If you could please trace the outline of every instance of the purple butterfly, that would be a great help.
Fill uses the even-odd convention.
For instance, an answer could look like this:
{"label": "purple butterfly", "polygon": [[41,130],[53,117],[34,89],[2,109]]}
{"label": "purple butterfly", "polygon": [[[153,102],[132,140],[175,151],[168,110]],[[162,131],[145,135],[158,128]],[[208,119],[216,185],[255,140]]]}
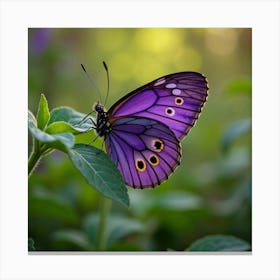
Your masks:
{"label": "purple butterfly", "polygon": [[103,106],[99,104],[95,105],[95,111],[97,112],[96,129],[97,134],[104,137],[107,152],[121,173],[127,185],[137,188],[147,188],[154,187],[164,182],[180,163],[181,155],[181,147],[180,142],[188,133],[195,123],[206,100],[208,87],[206,78],[202,74],[194,72],[181,72],[164,76],[153,81],[137,89],[126,95],[117,102],[106,112]]}

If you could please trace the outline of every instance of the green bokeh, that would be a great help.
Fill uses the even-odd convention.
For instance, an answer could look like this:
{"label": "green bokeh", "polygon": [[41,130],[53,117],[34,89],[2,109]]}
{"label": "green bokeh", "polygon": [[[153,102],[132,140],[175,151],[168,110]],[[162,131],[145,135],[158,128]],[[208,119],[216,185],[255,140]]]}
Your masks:
{"label": "green bokeh", "polygon": [[[118,215],[115,220],[130,221],[130,226],[135,223],[141,230],[135,230],[109,245],[108,250],[185,250],[193,241],[210,234],[227,234],[236,236],[251,243],[251,128],[237,136],[230,134],[232,125],[250,121],[252,97],[251,90],[252,54],[251,29],[186,29],[182,28],[172,29],[161,28],[155,29],[116,28],[106,29],[66,29],[29,29],[29,108],[35,115],[41,93],[45,93],[50,109],[60,106],[69,106],[82,113],[88,113],[96,101],[105,101],[107,86],[106,73],[101,62],[106,60],[110,75],[110,90],[107,109],[122,96],[140,86],[166,74],[183,71],[199,71],[207,77],[209,84],[209,96],[199,120],[182,144],[183,155],[181,164],[170,178],[159,187],[150,190],[139,190],[129,189],[131,204],[130,209],[114,203],[110,212]],[[64,154],[56,152],[44,158],[29,180],[29,236],[34,242],[35,250],[93,250],[94,246],[87,231],[86,222],[92,215],[98,215],[99,194],[88,185]],[[80,67],[82,62],[95,83],[94,87]],[[87,133],[87,139],[78,139],[88,144],[94,137],[94,133]],[[225,137],[231,140],[225,152],[222,142]],[[71,217],[58,213],[64,209]],[[101,148],[102,140],[97,140],[96,145]],[[52,209],[46,209],[48,200]]]}

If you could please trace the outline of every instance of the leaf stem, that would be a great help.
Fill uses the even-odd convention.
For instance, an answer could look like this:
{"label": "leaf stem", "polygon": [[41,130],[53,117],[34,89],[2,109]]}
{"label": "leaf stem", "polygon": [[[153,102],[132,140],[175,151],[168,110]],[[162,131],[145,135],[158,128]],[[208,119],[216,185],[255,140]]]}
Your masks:
{"label": "leaf stem", "polygon": [[109,212],[111,204],[111,199],[109,199],[103,196],[101,196],[100,207],[100,215],[98,232],[96,246],[97,251],[104,251],[106,247],[106,231],[107,219]]}
{"label": "leaf stem", "polygon": [[45,145],[40,146],[40,143],[36,140],[34,139],[33,147],[34,147],[32,152],[29,158],[28,163],[28,176],[30,176],[38,163],[42,157],[51,151],[52,149]]}

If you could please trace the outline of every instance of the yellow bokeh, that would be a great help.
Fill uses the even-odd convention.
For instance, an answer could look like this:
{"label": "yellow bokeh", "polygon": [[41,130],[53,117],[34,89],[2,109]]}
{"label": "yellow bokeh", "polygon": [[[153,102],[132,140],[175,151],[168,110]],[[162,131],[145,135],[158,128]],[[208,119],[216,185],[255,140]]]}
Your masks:
{"label": "yellow bokeh", "polygon": [[188,46],[184,46],[184,48],[182,48],[174,54],[173,61],[174,65],[181,68],[182,67],[183,67],[182,71],[197,71],[200,69],[202,62],[202,60],[201,56],[198,51],[197,51],[193,48]]}
{"label": "yellow bokeh", "polygon": [[221,28],[217,29],[209,29],[207,33],[205,38],[206,44],[210,51],[216,54],[223,55],[230,55],[236,48],[238,41],[238,34],[236,29],[224,28]]}
{"label": "yellow bokeh", "polygon": [[175,49],[178,44],[180,45],[181,44],[182,36],[179,29],[171,29],[165,28],[167,29],[159,28],[142,28],[144,29],[139,29],[139,30],[135,35],[135,42],[137,43],[138,47],[153,53],[162,54],[167,53]]}

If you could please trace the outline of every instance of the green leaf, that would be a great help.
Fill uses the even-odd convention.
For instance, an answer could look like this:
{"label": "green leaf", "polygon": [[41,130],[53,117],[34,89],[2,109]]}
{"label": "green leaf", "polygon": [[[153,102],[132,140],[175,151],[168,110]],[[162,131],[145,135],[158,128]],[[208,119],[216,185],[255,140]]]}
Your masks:
{"label": "green leaf", "polygon": [[114,215],[111,215],[108,220],[107,231],[108,232],[107,237],[107,242],[108,246],[110,245],[116,241],[129,235],[135,233],[141,233],[145,231],[145,227],[144,224],[135,219]]}
{"label": "green leaf", "polygon": [[171,191],[167,193],[159,195],[156,200],[156,205],[161,208],[170,210],[174,210],[178,211],[179,210],[184,211],[192,209],[196,209],[200,207],[201,205],[201,200],[196,196],[190,193],[182,191]]}
{"label": "green leaf", "polygon": [[130,196],[131,205],[130,209],[138,215],[143,215],[148,213],[152,210],[158,210],[163,211],[161,210],[176,211],[184,211],[196,209],[201,208],[202,202],[200,198],[192,193],[184,191],[169,190],[165,193],[151,193],[147,196],[144,192],[136,192],[131,190],[129,194]]}
{"label": "green leaf", "polygon": [[191,244],[188,250],[191,251],[209,251],[207,252],[214,251],[246,251],[250,250],[250,244],[247,242],[241,239],[234,236],[226,235],[209,235],[207,236],[202,238],[198,240]]}
{"label": "green leaf", "polygon": [[237,79],[233,81],[232,81],[227,85],[226,92],[230,94],[251,94],[252,90],[252,83],[250,79],[245,78],[239,78],[241,79]]}
{"label": "green leaf", "polygon": [[42,143],[47,143],[49,147],[58,149],[62,151],[66,152],[68,148],[72,148],[74,145],[75,140],[74,136],[70,133],[63,133],[55,134],[51,135],[41,130],[36,127],[36,120],[33,114],[29,111],[28,112],[28,127],[30,132],[33,136],[37,140]]}
{"label": "green leaf", "polygon": [[221,147],[224,153],[225,152],[226,152],[236,139],[240,138],[240,137],[246,133],[249,133],[251,130],[251,120],[249,119],[244,119],[232,123],[228,129],[226,131],[223,136],[221,140]]}
{"label": "green leaf", "polygon": [[[71,128],[77,132],[83,132],[93,128],[93,123],[89,121],[87,122],[80,123],[86,115],[78,112],[73,109],[69,107],[63,106],[64,107],[59,107],[52,110],[50,114],[50,119],[48,123],[48,125],[52,124],[53,123],[62,121],[68,123],[68,124],[73,127]],[[94,122],[94,117],[88,116],[88,120],[91,118]]]}
{"label": "green leaf", "polygon": [[71,125],[63,121],[52,122],[46,129],[45,132],[51,134],[64,133],[66,132],[75,133],[76,131]]}
{"label": "green leaf", "polygon": [[41,96],[38,108],[37,117],[37,124],[38,128],[43,130],[48,122],[50,117],[50,111],[49,113],[48,103],[44,95],[45,94],[41,94]]}
{"label": "green leaf", "polygon": [[62,242],[66,242],[75,245],[83,250],[89,250],[90,248],[90,244],[84,232],[78,230],[67,229],[63,230],[57,231],[52,234],[52,239],[56,241]]}
{"label": "green leaf", "polygon": [[32,112],[28,110],[28,128],[30,129],[37,128],[37,121],[35,117]]}
{"label": "green leaf", "polygon": [[33,195],[29,197],[28,206],[28,213],[29,217],[38,217],[39,219],[46,218],[50,218],[54,220],[58,220],[58,221],[67,223],[76,224],[79,220],[78,216],[70,204],[51,196],[47,195]]}
{"label": "green leaf", "polygon": [[[89,214],[85,219],[83,225],[84,231],[86,232],[88,239],[93,246],[96,246],[96,242],[98,237],[98,228],[99,224],[100,216],[96,214]],[[106,226],[107,228],[107,224],[108,218],[106,221]],[[106,231],[107,233],[107,230]]]}
{"label": "green leaf", "polygon": [[71,160],[74,165],[81,173],[85,177],[89,184],[99,191],[100,193],[109,198],[119,202],[127,206],[129,205],[129,198],[127,193],[127,189],[125,185],[122,177],[118,170],[114,164],[108,156],[102,151],[92,146],[83,144],[77,144],[71,149],[69,149],[68,154]]}
{"label": "green leaf", "polygon": [[[145,232],[146,228],[144,224],[135,219],[130,218],[118,215],[111,214],[108,218],[106,222],[106,242],[107,246],[110,246],[117,241],[131,234]],[[85,220],[84,227],[89,239],[94,246],[96,241],[97,237],[99,222],[99,217],[95,214],[90,214]]]}
{"label": "green leaf", "polygon": [[52,140],[48,142],[46,140],[46,142],[48,146],[49,147],[60,150],[64,152],[65,152],[69,151],[67,150],[73,147],[75,142],[75,137],[70,133],[62,133],[58,134],[50,135],[54,138]]}

